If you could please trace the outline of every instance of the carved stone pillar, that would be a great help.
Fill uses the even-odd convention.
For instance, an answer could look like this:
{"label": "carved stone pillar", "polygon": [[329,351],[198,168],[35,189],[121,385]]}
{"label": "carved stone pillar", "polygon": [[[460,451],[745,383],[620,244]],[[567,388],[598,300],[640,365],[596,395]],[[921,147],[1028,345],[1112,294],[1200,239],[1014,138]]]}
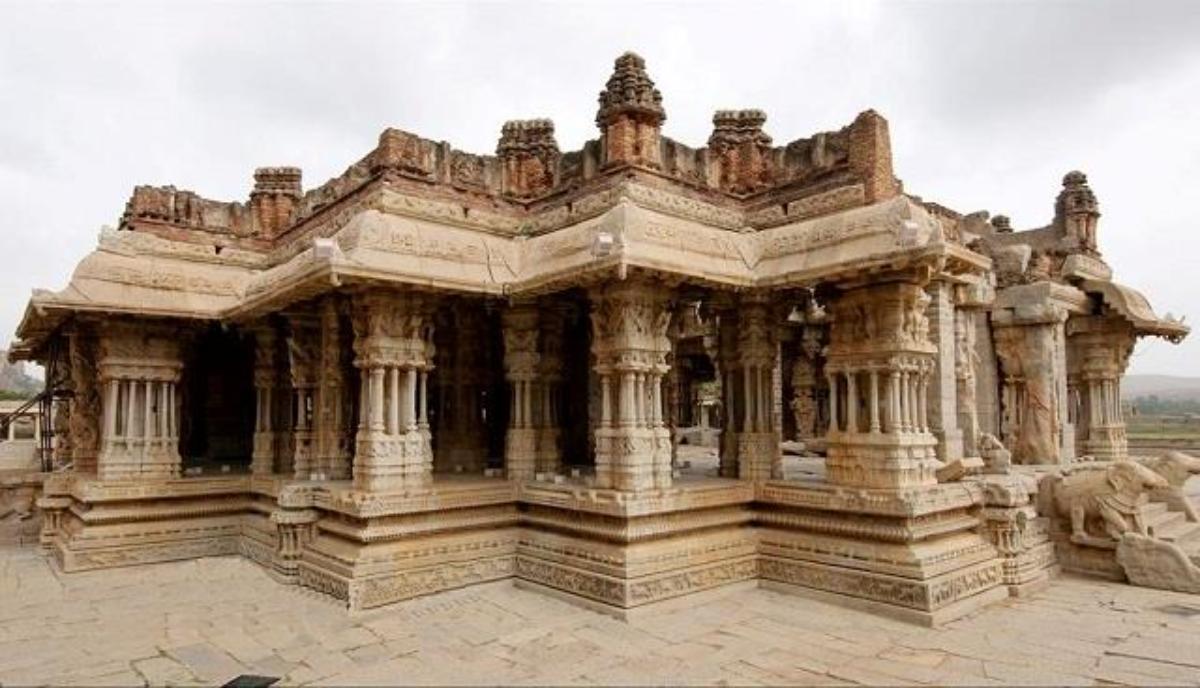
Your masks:
{"label": "carved stone pillar", "polygon": [[280,377],[277,334],[273,326],[265,323],[252,329],[255,342],[254,382],[256,399],[255,428],[253,439],[251,470],[256,475],[269,475],[275,472],[279,446],[280,425],[279,400]]}
{"label": "carved stone pillar", "polygon": [[316,394],[320,365],[321,323],[316,315],[304,313],[300,314],[288,314],[288,331],[286,340],[291,388],[290,401],[292,424],[292,475],[297,479],[308,480],[318,477],[316,454],[316,432],[315,425],[317,418]]}
{"label": "carved stone pillar", "polygon": [[447,326],[440,336],[439,360],[446,364],[440,365],[438,386],[441,399],[439,429],[447,430],[440,437],[434,464],[439,471],[482,472],[486,461],[487,448],[486,431],[480,407],[482,388],[485,380],[487,332],[482,309],[477,303],[457,301],[443,315]]}
{"label": "carved stone pillar", "polygon": [[718,327],[718,354],[721,383],[723,410],[722,419],[723,423],[720,440],[718,473],[721,477],[734,478],[738,477],[738,439],[741,419],[738,410],[740,405],[736,404],[741,377],[741,370],[738,352],[738,313],[732,300],[719,302]]}
{"label": "carved stone pillar", "polygon": [[980,456],[979,438],[983,431],[980,419],[978,390],[981,360],[979,349],[978,333],[981,326],[980,321],[986,318],[985,308],[991,304],[995,295],[993,288],[983,283],[959,285],[956,289],[955,300],[956,304],[954,328],[954,355],[958,424],[962,434],[964,456],[973,457]]}
{"label": "carved stone pillar", "polygon": [[1079,397],[1079,437],[1077,443],[1081,452],[1101,460],[1118,460],[1128,458],[1128,441],[1124,419],[1120,407],[1120,382],[1137,337],[1131,325],[1123,319],[1100,316],[1076,316],[1066,321],[1066,328],[1070,377]]}
{"label": "carved stone pillar", "polygon": [[422,429],[415,404],[422,390],[411,389],[429,378],[418,374],[431,370],[434,351],[429,298],[417,292],[379,289],[355,294],[353,305],[355,366],[359,371],[361,382],[361,408],[354,462],[354,484],[357,489],[368,491],[389,491],[427,487],[432,481],[432,453],[428,431]]}
{"label": "carved stone pillar", "polygon": [[921,387],[928,396],[927,412],[931,431],[938,438],[937,457],[946,463],[963,457],[963,433],[958,424],[958,384],[956,360],[956,323],[953,285],[943,280],[935,280],[926,288],[930,298],[927,315],[929,322],[931,340],[937,348],[928,384]]}
{"label": "carved stone pillar", "polygon": [[540,387],[539,402],[540,410],[538,414],[539,422],[536,456],[536,472],[557,473],[562,465],[561,430],[560,418],[563,371],[563,340],[567,314],[563,310],[552,305],[544,304],[540,310],[541,352],[539,366]]}
{"label": "carved stone pillar", "polygon": [[305,545],[311,541],[315,534],[315,524],[319,521],[320,513],[313,508],[306,508],[311,501],[311,494],[294,484],[282,490],[279,496],[279,507],[271,513],[271,521],[275,524],[277,532],[277,547],[273,564],[277,574],[285,581],[294,582],[298,573],[298,567]]}
{"label": "carved stone pillar", "polygon": [[103,390],[104,431],[98,463],[98,476],[105,480],[130,479],[163,479],[180,477],[181,460],[179,452],[178,387],[182,367],[178,327],[116,320],[106,324],[100,332],[100,385]]}
{"label": "carved stone pillar", "polygon": [[319,365],[317,372],[315,433],[315,470],[329,480],[343,480],[350,478],[352,455],[347,423],[351,413],[346,373],[349,362],[349,349],[346,345],[340,318],[345,304],[333,295],[322,300],[320,307],[320,342]]}
{"label": "carved stone pillar", "polygon": [[502,313],[505,376],[510,385],[511,395],[509,422],[505,443],[505,465],[508,478],[515,480],[528,480],[533,478],[537,467],[537,452],[538,430],[532,417],[532,403],[533,387],[537,383],[540,361],[538,342],[539,313],[536,304],[529,302],[515,304]]}
{"label": "carved stone pillar", "polygon": [[1012,453],[1013,463],[1059,465],[1070,459],[1074,451],[1073,432],[1067,432],[1065,329],[1066,311],[1052,304],[1035,304],[1012,309],[998,310],[993,316],[995,346],[1000,365],[1002,381],[1002,407],[1001,428],[1003,443]]}
{"label": "carved stone pillar", "polygon": [[599,487],[631,491],[670,487],[672,480],[670,431],[664,426],[658,406],[661,402],[661,386],[668,370],[667,357],[670,352],[670,341],[667,335],[672,313],[667,289],[653,282],[631,279],[593,290],[591,294],[595,370],[608,399],[596,431],[596,482]]}
{"label": "carved stone pillar", "polygon": [[90,324],[76,323],[69,333],[68,352],[72,394],[67,425],[68,445],[74,472],[95,475],[100,447],[101,429],[102,387],[97,375],[99,359],[98,340]]}
{"label": "carved stone pillar", "polygon": [[[850,425],[852,418],[832,419],[828,436],[827,473],[831,483],[868,488],[901,488],[936,484],[936,439],[925,425],[927,396],[919,388],[933,369],[936,347],[929,341],[928,296],[917,283],[893,282],[851,288],[834,301],[826,370],[831,380],[830,397],[844,396],[848,409],[860,404],[845,382],[835,387],[838,374],[852,380],[867,380],[868,392],[863,398],[869,406],[867,427]],[[869,393],[871,377],[887,387],[886,393]],[[879,432],[875,432],[875,418],[879,418]],[[831,405],[831,415],[836,414],[836,403]]]}
{"label": "carved stone pillar", "polygon": [[740,371],[741,397],[734,395],[735,403],[740,402],[732,415],[741,420],[737,438],[737,455],[738,477],[747,480],[763,480],[782,477],[782,458],[777,415],[775,409],[777,342],[775,329],[770,321],[771,311],[766,294],[744,295],[740,301],[736,342],[737,347],[736,362]]}

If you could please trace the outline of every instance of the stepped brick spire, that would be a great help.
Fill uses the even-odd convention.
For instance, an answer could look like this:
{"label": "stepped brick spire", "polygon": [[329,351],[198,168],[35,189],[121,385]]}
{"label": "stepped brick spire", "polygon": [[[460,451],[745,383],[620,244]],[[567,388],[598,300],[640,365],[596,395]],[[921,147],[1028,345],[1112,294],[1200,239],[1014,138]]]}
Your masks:
{"label": "stepped brick spire", "polygon": [[645,61],[635,53],[627,52],[616,59],[613,73],[600,95],[596,122],[601,131],[606,166],[628,164],[659,167],[661,158],[659,147],[660,128],[666,117],[661,94],[645,71]]}
{"label": "stepped brick spire", "polygon": [[1098,254],[1096,230],[1100,215],[1098,201],[1088,182],[1086,174],[1079,171],[1070,171],[1063,177],[1063,188],[1056,199],[1055,210],[1055,222],[1063,228],[1068,238],[1074,241],[1077,246],[1086,253]]}
{"label": "stepped brick spire", "polygon": [[546,192],[555,185],[557,168],[561,154],[554,136],[554,123],[548,119],[507,121],[503,126],[501,137],[498,143],[496,153],[502,164],[503,174],[502,191],[507,195],[523,198],[533,197]]}

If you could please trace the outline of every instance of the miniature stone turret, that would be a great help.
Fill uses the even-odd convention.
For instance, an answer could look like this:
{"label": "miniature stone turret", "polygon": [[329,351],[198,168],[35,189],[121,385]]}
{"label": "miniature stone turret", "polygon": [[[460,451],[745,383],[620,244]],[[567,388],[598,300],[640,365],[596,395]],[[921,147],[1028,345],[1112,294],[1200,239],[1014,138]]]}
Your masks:
{"label": "miniature stone turret", "polygon": [[1071,171],[1063,177],[1063,189],[1056,198],[1055,213],[1055,224],[1064,231],[1069,243],[1089,254],[1098,255],[1096,229],[1100,215],[1096,196],[1088,184],[1086,175],[1079,171]]}
{"label": "miniature stone turret", "polygon": [[760,110],[719,110],[713,116],[714,129],[707,142],[714,160],[713,175],[717,184],[721,189],[737,194],[748,194],[768,187],[772,180],[771,151],[772,139],[762,130],[767,116]]}
{"label": "miniature stone turret", "polygon": [[661,125],[666,119],[661,94],[646,72],[644,59],[630,51],[615,60],[614,72],[599,95],[599,108],[596,118],[597,125],[602,131],[603,166],[629,164],[657,167],[661,164],[659,146]]}
{"label": "miniature stone turret", "polygon": [[300,169],[295,167],[267,167],[257,169],[254,174],[255,185],[250,197],[250,207],[256,234],[262,238],[271,239],[277,236],[287,229],[302,192],[301,181],[302,173]]}
{"label": "miniature stone turret", "polygon": [[523,199],[540,195],[555,186],[558,163],[561,155],[554,136],[554,123],[547,119],[509,121],[504,124],[496,152],[501,162],[503,172],[501,193]]}

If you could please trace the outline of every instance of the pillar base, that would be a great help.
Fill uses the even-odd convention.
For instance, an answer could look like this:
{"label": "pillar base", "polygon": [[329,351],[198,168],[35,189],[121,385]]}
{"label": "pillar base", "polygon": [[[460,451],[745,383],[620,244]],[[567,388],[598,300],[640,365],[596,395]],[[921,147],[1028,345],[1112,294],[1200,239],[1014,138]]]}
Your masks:
{"label": "pillar base", "polygon": [[936,485],[937,481],[935,471],[941,465],[936,456],[937,438],[927,433],[856,433],[837,432],[829,434],[826,466],[828,479],[831,483],[849,486],[886,489]]}
{"label": "pillar base", "polygon": [[357,489],[370,492],[394,491],[428,486],[432,481],[432,456],[428,439],[420,430],[415,430],[397,435],[388,435],[380,431],[371,431],[367,437],[359,439],[356,454],[356,464],[354,468],[354,484]]}
{"label": "pillar base", "polygon": [[669,429],[661,428],[599,428],[595,431],[596,453],[596,487],[627,491],[639,491],[668,488],[672,485],[671,468],[671,441]]}
{"label": "pillar base", "polygon": [[506,434],[505,443],[505,460],[506,474],[509,479],[519,481],[532,480],[536,474],[538,430],[534,428],[509,428]]}
{"label": "pillar base", "polygon": [[736,442],[738,475],[739,479],[759,482],[772,479],[782,478],[782,457],[779,434],[773,432],[738,433]]}

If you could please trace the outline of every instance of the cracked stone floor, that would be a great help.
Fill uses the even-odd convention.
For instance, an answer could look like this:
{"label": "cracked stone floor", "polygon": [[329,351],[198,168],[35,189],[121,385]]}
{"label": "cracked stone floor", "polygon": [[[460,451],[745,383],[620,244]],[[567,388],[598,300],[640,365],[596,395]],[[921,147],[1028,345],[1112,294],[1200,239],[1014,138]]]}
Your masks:
{"label": "cracked stone floor", "polygon": [[787,594],[746,587],[625,623],[504,582],[440,594],[353,615],[330,599],[275,582],[253,564],[237,558],[216,558],[67,575],[56,573],[34,546],[0,545],[0,685],[220,684],[242,673],[282,677],[281,684],[639,684],[871,684],[987,685],[1200,684],[1200,598],[1066,576],[1029,599],[1009,600],[938,629],[923,628]]}

